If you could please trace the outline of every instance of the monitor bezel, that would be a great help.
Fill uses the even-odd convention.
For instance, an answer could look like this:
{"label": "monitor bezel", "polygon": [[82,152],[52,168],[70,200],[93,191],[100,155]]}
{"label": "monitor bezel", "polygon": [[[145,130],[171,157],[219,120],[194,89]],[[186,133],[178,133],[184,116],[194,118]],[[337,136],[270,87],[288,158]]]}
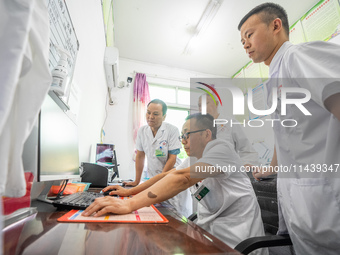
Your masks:
{"label": "monitor bezel", "polygon": [[[77,131],[78,135],[78,173],[74,174],[44,174],[42,173],[41,164],[41,133],[41,121],[42,115],[40,109],[38,120],[38,139],[37,143],[38,147],[37,152],[37,181],[39,182],[52,181],[75,180],[74,179],[80,180],[81,179],[79,166],[80,168],[79,155],[79,134]],[[68,112],[63,110],[57,102],[54,101],[57,100],[49,95],[45,96],[47,97],[51,97],[49,99],[45,98],[45,100],[52,100],[69,119],[77,128],[77,125],[68,114]]]}
{"label": "monitor bezel", "polygon": [[[95,161],[96,165],[98,163],[97,158],[97,151],[98,145],[103,146],[108,146],[112,147],[112,150],[114,153],[115,149],[115,145],[111,143],[98,143],[96,144],[95,157]],[[112,160],[111,162],[101,162],[104,163],[114,163],[114,155],[113,153]]]}

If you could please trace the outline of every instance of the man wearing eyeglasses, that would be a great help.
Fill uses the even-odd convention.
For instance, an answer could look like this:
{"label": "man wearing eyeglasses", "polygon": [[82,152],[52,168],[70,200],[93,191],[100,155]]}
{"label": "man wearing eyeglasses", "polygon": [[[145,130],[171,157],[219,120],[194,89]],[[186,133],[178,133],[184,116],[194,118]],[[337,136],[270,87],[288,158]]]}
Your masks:
{"label": "man wearing eyeglasses", "polygon": [[[103,191],[113,190],[110,195],[117,194],[121,196],[135,195],[130,199],[126,200],[117,199],[109,196],[97,199],[84,211],[83,216],[93,215],[100,216],[107,213],[124,214],[129,213],[142,207],[161,202],[192,186],[195,198],[199,200],[197,224],[233,248],[246,238],[264,235],[263,227],[260,210],[250,181],[246,174],[240,170],[242,166],[240,159],[230,144],[223,140],[216,139],[216,129],[213,125],[213,118],[210,114],[204,115],[199,113],[188,116],[183,128],[182,142],[188,155],[195,158],[191,158],[183,162],[181,166],[168,172],[159,174],[138,186],[128,190],[118,186],[108,186]],[[234,166],[237,171],[218,171],[218,168]],[[197,169],[210,169],[210,172],[197,172]]]}

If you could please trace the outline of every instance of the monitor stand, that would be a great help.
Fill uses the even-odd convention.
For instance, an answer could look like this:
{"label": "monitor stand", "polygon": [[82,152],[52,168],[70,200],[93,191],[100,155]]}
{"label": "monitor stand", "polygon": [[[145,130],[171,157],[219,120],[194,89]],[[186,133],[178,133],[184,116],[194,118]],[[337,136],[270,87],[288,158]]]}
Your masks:
{"label": "monitor stand", "polygon": [[43,190],[37,198],[37,200],[47,203],[52,204],[53,200],[48,198],[48,196],[47,196],[53,184],[53,182],[51,181],[47,181],[45,186]]}
{"label": "monitor stand", "polygon": [[42,190],[39,194],[37,198],[35,198],[39,201],[46,202],[44,203],[52,204],[55,199],[54,197],[48,197],[49,192],[53,184],[54,185],[60,185],[60,181],[44,181],[44,186]]}

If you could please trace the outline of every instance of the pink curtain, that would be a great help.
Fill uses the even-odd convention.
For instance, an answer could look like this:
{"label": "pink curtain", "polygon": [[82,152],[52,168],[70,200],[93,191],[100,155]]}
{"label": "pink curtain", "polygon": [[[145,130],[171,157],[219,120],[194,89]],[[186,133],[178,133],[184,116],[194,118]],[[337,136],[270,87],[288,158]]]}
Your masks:
{"label": "pink curtain", "polygon": [[134,143],[136,142],[137,134],[138,130],[141,126],[146,124],[145,116],[147,104],[150,102],[149,88],[148,84],[146,80],[146,75],[141,73],[137,73],[135,77],[134,83],[134,87],[133,118],[133,135]]}

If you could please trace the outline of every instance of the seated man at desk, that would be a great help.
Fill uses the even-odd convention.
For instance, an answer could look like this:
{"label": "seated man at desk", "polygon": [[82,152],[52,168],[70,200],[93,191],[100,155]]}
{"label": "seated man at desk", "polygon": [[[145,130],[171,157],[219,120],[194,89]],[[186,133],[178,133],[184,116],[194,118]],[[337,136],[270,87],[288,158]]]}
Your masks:
{"label": "seated man at desk", "polygon": [[[234,247],[245,238],[264,235],[260,210],[250,180],[244,172],[240,171],[241,165],[240,159],[230,144],[222,140],[216,139],[216,129],[213,125],[213,116],[198,113],[188,116],[183,128],[182,141],[187,152],[190,156],[198,158],[196,163],[185,161],[189,165],[179,170],[174,169],[168,172],[159,174],[142,184],[130,190],[126,190],[120,187],[114,186],[107,187],[103,190],[117,189],[112,194],[128,195],[136,194],[133,198],[126,200],[117,199],[109,196],[97,199],[83,212],[83,216],[93,215],[100,216],[107,213],[126,214],[143,207],[163,201],[194,185],[194,196],[199,200],[197,224],[232,247]],[[227,167],[237,169],[237,171],[219,171]],[[204,169],[211,169],[205,173]]]}

